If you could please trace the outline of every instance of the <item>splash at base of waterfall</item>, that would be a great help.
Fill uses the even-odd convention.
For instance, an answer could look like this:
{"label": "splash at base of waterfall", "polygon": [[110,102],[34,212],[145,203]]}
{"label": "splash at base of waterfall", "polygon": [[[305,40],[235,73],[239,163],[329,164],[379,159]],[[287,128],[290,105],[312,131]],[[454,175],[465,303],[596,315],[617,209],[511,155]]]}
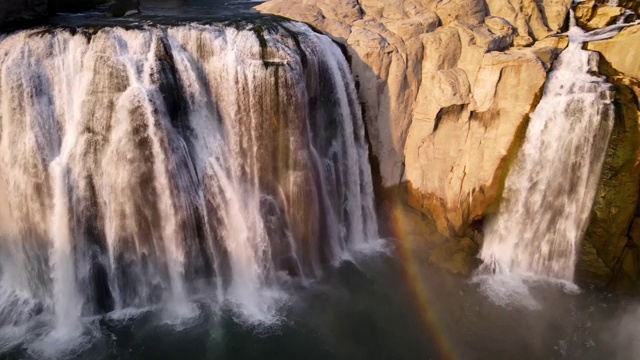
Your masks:
{"label": "splash at base of waterfall", "polygon": [[256,325],[278,321],[277,309],[287,301],[287,289],[307,284],[321,276],[328,265],[335,265],[379,245],[367,144],[354,82],[343,54],[331,40],[300,24],[265,20],[259,24],[159,27],[130,30],[111,28],[96,30],[35,29],[12,34],[0,39],[0,331],[0,337],[12,338],[7,332],[39,328],[45,322],[57,331],[38,340],[45,343],[87,332],[82,320],[101,314],[160,307],[166,321],[178,326],[199,314],[194,298],[232,311],[241,321]]}

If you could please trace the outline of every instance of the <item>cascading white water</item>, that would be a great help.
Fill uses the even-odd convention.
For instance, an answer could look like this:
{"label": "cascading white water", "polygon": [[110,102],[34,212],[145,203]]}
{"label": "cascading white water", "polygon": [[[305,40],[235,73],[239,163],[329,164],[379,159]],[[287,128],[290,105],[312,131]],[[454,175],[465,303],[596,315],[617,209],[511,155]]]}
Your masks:
{"label": "cascading white water", "polygon": [[32,30],[11,34],[0,41],[0,315],[0,326],[22,324],[42,314],[54,314],[61,326],[77,323],[79,316],[162,303],[181,314],[190,309],[189,297],[194,294],[211,294],[220,301],[227,300],[249,320],[269,320],[283,275],[287,274],[307,279],[319,276],[324,263],[334,263],[378,235],[367,146],[356,93],[346,61],[335,43],[300,24],[274,22],[261,25],[199,25],[131,30],[110,27],[98,31]]}
{"label": "cascading white water", "polygon": [[543,97],[531,116],[524,143],[507,178],[501,206],[498,214],[487,226],[480,256],[484,263],[477,272],[475,280],[483,282],[494,299],[501,303],[512,301],[514,293],[529,293],[521,282],[523,278],[536,278],[553,279],[572,284],[580,241],[586,228],[598,185],[605,152],[614,121],[613,95],[611,86],[598,74],[598,54],[581,49],[584,42],[613,36],[620,29],[619,25],[592,33],[584,33],[573,21],[569,34],[570,43],[556,61],[545,85]]}

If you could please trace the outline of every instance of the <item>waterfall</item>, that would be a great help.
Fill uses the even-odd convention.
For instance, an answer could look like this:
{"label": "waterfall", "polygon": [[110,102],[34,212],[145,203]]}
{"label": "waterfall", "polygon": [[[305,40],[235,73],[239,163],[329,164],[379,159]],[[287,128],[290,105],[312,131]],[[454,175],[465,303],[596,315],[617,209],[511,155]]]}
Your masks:
{"label": "waterfall", "polygon": [[36,29],[11,34],[0,39],[0,327],[23,324],[41,316],[51,316],[64,331],[77,330],[79,317],[117,310],[161,305],[182,315],[191,311],[190,299],[196,295],[228,303],[249,320],[269,320],[284,283],[295,277],[304,281],[320,277],[326,264],[336,264],[378,236],[373,200],[373,188],[360,106],[348,65],[339,49],[330,39],[296,23],[271,22],[259,25],[190,25],[136,29],[106,28],[100,30]]}
{"label": "waterfall", "polygon": [[570,43],[556,61],[546,82],[542,99],[531,116],[523,146],[514,162],[507,178],[500,209],[496,217],[488,224],[480,256],[484,263],[477,272],[476,280],[488,280],[491,294],[499,302],[509,302],[510,291],[527,292],[513,277],[528,277],[559,280],[568,284],[572,283],[581,239],[586,229],[598,186],[604,157],[614,120],[613,96],[612,87],[598,74],[598,54],[582,50],[583,41],[612,35],[619,27],[587,34],[574,25],[569,32]]}

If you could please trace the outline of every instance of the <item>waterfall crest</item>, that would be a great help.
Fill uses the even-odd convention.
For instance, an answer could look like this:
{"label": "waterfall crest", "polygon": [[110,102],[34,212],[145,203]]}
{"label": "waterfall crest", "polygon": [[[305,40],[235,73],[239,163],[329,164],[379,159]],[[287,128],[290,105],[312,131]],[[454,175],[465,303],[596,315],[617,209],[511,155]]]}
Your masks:
{"label": "waterfall crest", "polygon": [[531,116],[524,143],[507,177],[501,207],[496,217],[488,224],[480,256],[484,263],[476,273],[476,280],[488,285],[490,295],[499,303],[511,302],[513,293],[529,293],[518,278],[540,278],[558,280],[572,285],[580,242],[586,228],[597,190],[604,157],[613,125],[614,115],[612,87],[598,73],[598,54],[581,49],[583,42],[589,39],[611,37],[621,26],[586,34],[574,24],[569,32],[570,43],[555,62],[546,82],[542,99]]}
{"label": "waterfall crest", "polygon": [[280,283],[290,276],[313,280],[321,274],[323,266],[349,257],[349,251],[377,238],[372,181],[360,107],[349,68],[339,48],[326,37],[296,23],[275,23],[262,26],[191,25],[137,29],[104,28],[98,31],[30,30],[6,36],[0,42],[0,316],[0,326],[22,324],[41,314],[55,314],[58,323],[68,324],[83,315],[161,304],[174,309],[187,309],[192,294],[206,294],[235,305],[249,320],[268,317]]}

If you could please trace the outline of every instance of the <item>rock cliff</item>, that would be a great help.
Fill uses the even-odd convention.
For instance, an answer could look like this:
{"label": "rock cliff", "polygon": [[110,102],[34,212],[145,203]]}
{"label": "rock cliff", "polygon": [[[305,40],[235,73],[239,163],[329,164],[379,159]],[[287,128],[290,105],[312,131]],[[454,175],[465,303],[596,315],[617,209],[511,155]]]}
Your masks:
{"label": "rock cliff", "polygon": [[568,12],[569,0],[546,0],[547,7],[539,7],[535,1],[497,0],[486,1],[350,0],[306,0],[292,3],[288,0],[273,0],[256,7],[261,12],[275,14],[308,23],[346,45],[351,57],[352,70],[358,82],[373,152],[379,163],[383,187],[390,187],[406,181],[411,205],[432,217],[443,234],[461,236],[468,235],[470,225],[483,217],[499,197],[507,168],[510,151],[517,148],[518,134],[539,96],[549,68],[559,48],[565,41],[561,38],[546,39],[527,49],[514,45],[530,44],[558,32],[565,22]]}
{"label": "rock cliff", "polygon": [[[556,56],[568,44],[565,37],[555,35],[567,28],[570,0],[343,0],[272,0],[257,7],[258,11],[282,16],[310,24],[346,46],[351,59],[352,71],[358,83],[373,153],[380,167],[382,187],[406,186],[406,203],[433,219],[439,232],[452,240],[437,239],[440,249],[430,246],[433,253],[457,253],[450,243],[458,241],[460,249],[472,238],[477,243],[482,241],[482,220],[497,210],[508,169],[523,140],[529,114],[537,104],[549,70]],[[640,25],[627,28],[614,38],[586,44],[586,48],[602,53],[601,70],[615,86],[616,123],[607,154],[600,186],[576,275],[580,282],[627,289],[640,279],[640,213],[637,209],[640,178],[640,140],[638,126],[638,80],[640,76]],[[620,2],[620,6],[610,6],[604,1],[588,0],[576,6],[576,19],[585,29],[597,29],[613,23],[635,21],[638,3],[634,0]],[[431,256],[431,260],[451,269],[451,261]],[[469,262],[451,270],[462,273],[470,272]]]}
{"label": "rock cliff", "polygon": [[22,21],[35,20],[41,18],[47,14],[47,0],[18,0],[14,1],[0,1],[0,26],[12,23],[16,23]]}

